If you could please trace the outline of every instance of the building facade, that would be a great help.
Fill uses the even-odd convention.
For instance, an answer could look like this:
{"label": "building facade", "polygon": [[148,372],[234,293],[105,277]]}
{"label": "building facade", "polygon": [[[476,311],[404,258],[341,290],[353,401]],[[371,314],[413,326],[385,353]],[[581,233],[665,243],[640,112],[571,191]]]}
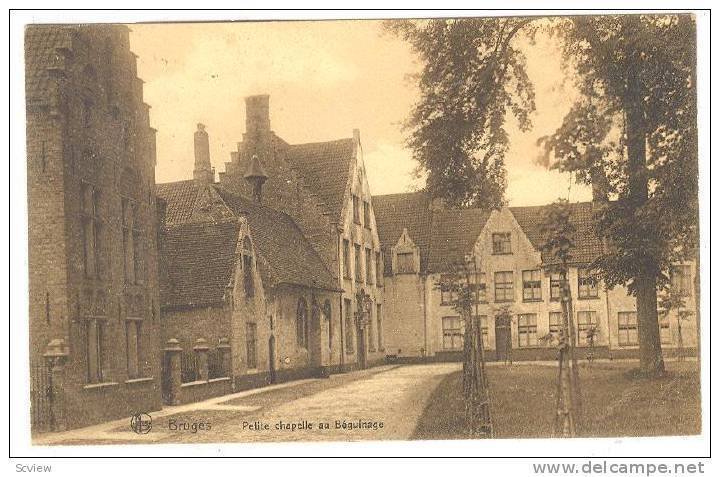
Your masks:
{"label": "building facade", "polygon": [[[469,270],[468,278],[477,289],[478,303],[474,306],[482,324],[486,358],[493,360],[540,360],[556,358],[557,335],[562,325],[562,312],[560,300],[560,276],[550,270],[550,259],[542,254],[540,225],[546,206],[505,208],[489,213],[477,209],[447,210],[422,193],[374,196],[378,224],[387,266],[385,270],[386,338],[388,355],[407,360],[441,360],[462,359],[464,323],[454,306],[455,297],[451,288],[446,286],[447,278],[457,269]],[[571,204],[571,221],[576,229],[568,278],[572,297],[574,329],[580,357],[630,358],[637,355],[637,320],[635,299],[629,295],[625,286],[608,289],[591,277],[588,267],[601,251],[601,242],[593,238],[592,221],[593,203]],[[685,297],[684,308],[660,314],[660,332],[665,355],[694,355],[697,351],[697,323],[695,313],[694,262],[674,265],[672,272],[673,288]],[[472,257],[469,265],[464,265],[468,257]]]}
{"label": "building facade", "polygon": [[211,182],[205,182],[197,177],[193,180],[158,185],[158,194],[167,204],[161,243],[161,288],[163,341],[182,352],[180,393],[165,393],[165,402],[173,404],[193,401],[238,390],[293,379],[324,375],[338,363],[337,345],[339,337],[331,322],[340,291],[330,273],[291,217],[256,201],[234,194]]}
{"label": "building facade", "polygon": [[383,321],[383,265],[370,188],[367,180],[359,131],[355,130],[352,137],[324,142],[290,145],[271,130],[269,95],[246,97],[246,132],[223,172],[219,172],[219,186],[244,197],[252,197],[255,192],[245,176],[254,157],[268,175],[262,187],[262,202],[292,217],[306,239],[317,252],[335,280],[336,287],[343,292],[332,307],[338,311],[333,316],[332,325],[340,334],[333,353],[338,369],[346,370],[365,367],[384,360]]}
{"label": "building facade", "polygon": [[136,75],[136,60],[129,48],[128,28],[113,25],[92,27],[28,25],[25,32],[27,140],[31,394],[32,431],[77,427],[160,408],[159,301],[154,167],[155,163],[155,131],[149,126],[149,106],[143,102],[143,83]]}

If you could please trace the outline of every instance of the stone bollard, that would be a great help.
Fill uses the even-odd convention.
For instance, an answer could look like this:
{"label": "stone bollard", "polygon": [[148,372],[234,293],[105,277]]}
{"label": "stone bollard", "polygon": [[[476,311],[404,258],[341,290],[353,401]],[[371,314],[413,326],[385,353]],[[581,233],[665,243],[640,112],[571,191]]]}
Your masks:
{"label": "stone bollard", "polygon": [[47,347],[43,356],[50,371],[49,399],[51,404],[51,430],[56,431],[61,431],[66,430],[67,426],[65,413],[64,386],[64,380],[65,376],[64,367],[69,354],[67,347],[63,339],[52,339]]}
{"label": "stone bollard", "polygon": [[198,338],[193,349],[194,349],[197,358],[198,378],[199,381],[207,381],[209,376],[208,359],[208,355],[209,347],[207,341],[203,338]]}
{"label": "stone bollard", "polygon": [[228,338],[221,338],[217,346],[220,356],[222,371],[224,377],[232,377],[231,352],[231,347]]}
{"label": "stone bollard", "polygon": [[181,385],[181,357],[182,349],[178,340],[174,338],[168,340],[164,349],[165,357],[165,361],[167,364],[167,368],[163,369],[163,382],[167,383],[166,394],[166,400],[168,405],[175,405],[179,404],[179,393]]}

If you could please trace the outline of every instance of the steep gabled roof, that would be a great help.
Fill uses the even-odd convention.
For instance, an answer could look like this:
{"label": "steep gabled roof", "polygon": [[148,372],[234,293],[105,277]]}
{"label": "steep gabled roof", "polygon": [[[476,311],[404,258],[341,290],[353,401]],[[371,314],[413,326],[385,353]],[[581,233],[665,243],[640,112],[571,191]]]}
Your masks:
{"label": "steep gabled roof", "polygon": [[431,223],[430,200],[429,195],[423,192],[416,192],[373,196],[372,200],[378,234],[384,255],[385,273],[390,275],[392,264],[390,254],[390,248],[395,245],[402,234],[403,229],[407,228],[410,237],[420,250],[420,263],[421,271],[425,271],[427,267],[431,240]]}
{"label": "steep gabled roof", "polygon": [[162,268],[161,285],[163,306],[171,307],[188,306],[207,306],[220,303],[233,272],[235,247],[238,237],[240,216],[247,219],[259,261],[260,270],[266,285],[287,284],[337,291],[336,282],[320,258],[290,216],[227,191],[216,185],[200,186],[192,180],[157,185],[157,195],[167,203],[165,221],[167,225],[161,251]]}
{"label": "steep gabled roof", "polygon": [[[589,264],[601,255],[603,251],[602,241],[596,235],[593,224],[593,206],[592,202],[569,203],[570,211],[570,221],[576,230],[572,239],[574,246],[571,252],[571,262],[577,264]],[[536,250],[540,250],[543,240],[541,228],[541,224],[551,205],[515,207],[509,208],[518,223]],[[555,261],[544,252],[542,256],[543,264],[550,264]]]}
{"label": "steep gabled roof", "polygon": [[339,291],[337,283],[317,253],[306,239],[292,218],[286,214],[227,191],[219,187],[215,188],[228,206],[238,217],[247,217],[256,251],[264,261],[271,280],[275,283],[289,284],[335,291]]}
{"label": "steep gabled roof", "polygon": [[166,223],[171,224],[184,223],[191,220],[199,194],[200,190],[192,179],[170,183],[160,183],[156,185],[156,192],[158,196],[165,200],[167,204],[165,214],[165,219]]}
{"label": "steep gabled roof", "polygon": [[318,195],[321,201],[325,203],[325,212],[331,220],[339,222],[344,202],[345,193],[349,179],[351,164],[354,159],[354,140],[350,138],[324,142],[289,145],[287,151],[287,158],[297,169],[304,179],[305,185],[313,192]]}
{"label": "steep gabled roof", "polygon": [[217,223],[186,223],[168,226],[164,231],[161,247],[161,259],[164,263],[164,277],[160,284],[161,306],[167,308],[222,305],[226,288],[230,283],[234,267],[234,257],[239,230],[238,221],[232,219]]}
{"label": "steep gabled roof", "polygon": [[[384,253],[385,274],[392,274],[390,248],[396,244],[405,227],[410,237],[420,249],[421,259],[421,272],[426,273],[446,272],[451,264],[463,261],[466,254],[470,252],[475,242],[482,232],[490,216],[490,212],[482,209],[432,209],[429,196],[422,192],[373,196],[373,203],[378,232]],[[596,236],[593,225],[593,206],[591,202],[570,203],[570,220],[576,230],[573,237],[572,264],[588,264],[595,260],[603,251],[602,241]],[[543,206],[513,207],[509,209],[535,249],[539,251],[543,241],[541,224],[550,205]],[[542,259],[545,266],[554,263],[552,258],[543,253]]]}
{"label": "steep gabled roof", "polygon": [[428,260],[427,271],[431,273],[451,271],[454,264],[464,263],[466,255],[471,252],[489,217],[491,212],[475,208],[477,209],[442,210],[435,213],[433,219],[431,245]]}

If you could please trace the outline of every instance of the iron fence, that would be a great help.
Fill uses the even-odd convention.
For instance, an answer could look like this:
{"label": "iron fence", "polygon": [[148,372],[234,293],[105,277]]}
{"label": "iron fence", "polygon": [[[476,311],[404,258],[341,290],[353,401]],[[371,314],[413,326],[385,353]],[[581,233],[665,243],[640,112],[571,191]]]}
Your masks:
{"label": "iron fence", "polygon": [[181,382],[184,383],[196,381],[199,379],[198,365],[197,354],[193,351],[188,352],[183,352],[181,355]]}
{"label": "iron fence", "polygon": [[52,409],[53,395],[51,374],[50,369],[44,362],[40,364],[31,364],[30,370],[31,378],[30,384],[31,426],[33,432],[52,430],[55,424]]}

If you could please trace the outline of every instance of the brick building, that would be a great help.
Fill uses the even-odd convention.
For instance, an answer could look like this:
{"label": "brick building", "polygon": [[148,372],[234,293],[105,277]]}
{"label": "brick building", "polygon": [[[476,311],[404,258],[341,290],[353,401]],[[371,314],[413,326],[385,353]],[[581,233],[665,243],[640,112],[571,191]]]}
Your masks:
{"label": "brick building", "polygon": [[[339,333],[338,352],[339,367],[345,370],[364,367],[384,360],[383,321],[383,267],[370,190],[366,175],[359,131],[355,130],[352,137],[324,142],[290,145],[271,130],[269,95],[246,97],[246,132],[223,172],[219,172],[219,183],[223,188],[249,198],[254,194],[253,187],[244,177],[253,158],[261,164],[268,175],[261,194],[263,203],[283,212],[293,219],[332,275],[342,294],[336,301],[332,323]],[[359,307],[358,295],[364,297]]]}
{"label": "brick building", "polygon": [[[195,133],[195,163],[192,180],[158,185],[158,194],[165,204],[161,246],[161,290],[163,342],[169,343],[168,353],[182,353],[179,392],[168,392],[172,364],[167,362],[165,402],[177,403],[283,380],[320,375],[366,366],[384,359],[382,347],[382,273],[375,267],[381,262],[379,241],[375,228],[369,187],[365,178],[359,136],[330,142],[295,145],[287,144],[270,130],[268,95],[246,97],[246,134],[216,184],[209,156],[209,137],[202,124]],[[228,362],[211,374],[210,362]]]}
{"label": "brick building", "polygon": [[[479,295],[478,314],[483,324],[484,344],[489,351],[487,359],[552,359],[556,357],[553,341],[542,338],[558,332],[562,323],[559,276],[548,271],[552,260],[540,251],[542,240],[540,226],[546,206],[504,208],[498,211],[486,212],[479,209],[449,210],[423,192],[374,197],[376,219],[385,257],[386,353],[402,359],[461,359],[464,323],[452,304],[454,298],[451,291],[443,287],[445,275],[453,272],[453,264],[463,263],[468,255],[476,257]],[[637,351],[637,321],[635,300],[623,286],[609,289],[589,278],[587,266],[601,253],[601,242],[595,238],[592,226],[593,203],[572,203],[570,220],[576,228],[569,279],[574,311],[573,317],[580,357],[633,357]],[[660,331],[663,348],[666,355],[695,354],[697,349],[694,282],[695,265],[689,262],[675,265],[672,271],[673,286],[686,296],[685,308],[660,315]]]}
{"label": "brick building", "polygon": [[149,124],[149,106],[143,102],[143,82],[136,77],[136,59],[129,48],[128,29],[122,26],[64,26],[35,25],[27,27],[25,33],[29,247],[29,295],[32,431],[76,427],[160,408],[159,301],[157,271],[155,181],[155,135]]}

